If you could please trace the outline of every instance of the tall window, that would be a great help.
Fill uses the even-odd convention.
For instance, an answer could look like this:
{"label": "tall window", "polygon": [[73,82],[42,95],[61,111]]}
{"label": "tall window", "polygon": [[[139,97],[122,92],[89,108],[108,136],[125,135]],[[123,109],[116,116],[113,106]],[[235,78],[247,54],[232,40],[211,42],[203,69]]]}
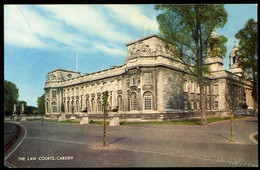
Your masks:
{"label": "tall window", "polygon": [[49,106],[47,101],[46,103],[46,109],[47,109],[46,111],[48,114],[49,110]]}
{"label": "tall window", "polygon": [[91,100],[91,111],[94,112],[95,110],[95,105],[94,107],[95,103],[95,99],[93,97]]}
{"label": "tall window", "polygon": [[131,97],[132,99],[132,110],[138,110],[138,106],[137,97],[136,93],[132,93]]}
{"label": "tall window", "polygon": [[200,109],[200,102],[201,101],[197,100],[197,109]]}
{"label": "tall window", "polygon": [[90,111],[89,100],[90,99],[86,99],[86,105],[88,112]]}
{"label": "tall window", "polygon": [[194,88],[194,83],[195,82],[191,81],[191,93],[194,93],[195,89]]}
{"label": "tall window", "polygon": [[151,84],[152,84],[152,73],[144,73],[144,84],[148,85]]}
{"label": "tall window", "polygon": [[207,86],[207,94],[210,94],[210,86]]}
{"label": "tall window", "polygon": [[188,81],[186,79],[183,84],[183,90],[184,92],[188,92]]}
{"label": "tall window", "polygon": [[101,99],[99,97],[97,100],[98,107],[98,111],[101,111],[102,108],[101,103]]}
{"label": "tall window", "polygon": [[122,103],[122,96],[118,96],[117,102],[119,103],[117,103],[119,107],[119,110],[123,110]]}
{"label": "tall window", "polygon": [[52,102],[53,108],[53,112],[57,112],[57,107],[56,102]]}
{"label": "tall window", "polygon": [[234,56],[233,58],[233,64],[237,63],[236,62],[236,58]]}
{"label": "tall window", "polygon": [[134,75],[132,77],[132,85],[135,86],[137,85],[137,77],[138,76]]}
{"label": "tall window", "polygon": [[80,111],[79,110],[79,101],[77,99],[76,104],[76,112]]}
{"label": "tall window", "polygon": [[69,110],[70,106],[70,102],[68,100],[67,105],[67,113],[70,112],[70,108]]}
{"label": "tall window", "polygon": [[216,94],[218,94],[218,84],[215,84],[213,89],[213,93]]}
{"label": "tall window", "polygon": [[146,92],[144,95],[144,109],[147,110],[151,110],[152,108],[152,96],[151,92]]}
{"label": "tall window", "polygon": [[191,100],[191,108],[193,111],[194,107],[194,102],[195,101]]}
{"label": "tall window", "polygon": [[206,109],[209,110],[210,110],[210,102],[208,100],[206,103]]}
{"label": "tall window", "polygon": [[188,101],[186,99],[184,102],[184,109],[188,109]]}
{"label": "tall window", "polygon": [[218,108],[218,101],[214,101],[214,109],[217,110]]}
{"label": "tall window", "polygon": [[200,87],[198,83],[197,86],[197,93],[200,93]]}
{"label": "tall window", "polygon": [[109,105],[112,106],[112,96],[110,96],[109,101]]}
{"label": "tall window", "polygon": [[52,91],[52,98],[56,98],[56,91]]}

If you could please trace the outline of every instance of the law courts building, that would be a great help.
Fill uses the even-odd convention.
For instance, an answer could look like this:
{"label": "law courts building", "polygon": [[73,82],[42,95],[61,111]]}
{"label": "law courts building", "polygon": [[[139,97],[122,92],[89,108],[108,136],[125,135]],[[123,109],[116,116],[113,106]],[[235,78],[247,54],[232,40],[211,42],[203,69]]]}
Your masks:
{"label": "law courts building", "polygon": [[[119,108],[118,114],[121,120],[131,121],[132,120],[138,121],[153,120],[169,120],[187,117],[200,116],[200,91],[194,77],[188,74],[181,63],[171,57],[169,51],[165,48],[161,38],[156,35],[150,35],[126,44],[127,52],[124,64],[120,66],[116,66],[90,74],[86,73],[82,75],[78,72],[62,69],[58,69],[51,71],[47,74],[47,78],[44,89],[45,91],[45,117],[58,117],[61,112],[61,106],[63,102],[66,118],[71,117],[72,113],[77,117],[82,113],[82,109],[87,107],[88,112],[90,119],[99,119],[103,118],[102,107],[102,92],[109,91],[109,103],[112,108]],[[223,69],[223,58],[219,56],[212,57],[208,56],[205,61],[211,67],[211,74],[207,79],[209,83],[206,87],[204,93],[206,97],[206,107],[207,115],[228,115],[228,109],[225,95],[227,92],[227,82],[232,81],[236,86],[234,88],[238,102],[235,107],[240,108],[244,104],[248,104],[248,109],[253,109],[253,100],[251,95],[252,87],[250,83],[241,80],[242,71],[237,65],[237,59],[235,55],[237,48],[234,44],[234,48],[230,55],[230,66],[229,71]],[[214,30],[210,37],[218,41],[219,37]]]}

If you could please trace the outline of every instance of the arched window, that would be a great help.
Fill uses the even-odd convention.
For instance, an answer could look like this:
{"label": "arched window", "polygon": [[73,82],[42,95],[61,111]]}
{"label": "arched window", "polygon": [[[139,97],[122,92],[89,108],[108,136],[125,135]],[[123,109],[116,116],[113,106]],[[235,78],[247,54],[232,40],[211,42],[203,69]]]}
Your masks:
{"label": "arched window", "polygon": [[91,100],[91,111],[94,112],[94,107],[95,101],[93,97]]}
{"label": "arched window", "polygon": [[47,101],[46,104],[46,112],[49,113],[49,105]]}
{"label": "arched window", "polygon": [[98,108],[98,112],[103,111],[101,110],[102,108],[101,103],[101,99],[99,97],[97,100]]}
{"label": "arched window", "polygon": [[123,110],[122,96],[120,94],[117,99],[117,106],[119,106],[119,110]]}
{"label": "arched window", "polygon": [[71,112],[74,112],[75,110],[74,105],[74,101],[71,101]]}
{"label": "arched window", "polygon": [[76,112],[79,112],[79,101],[77,99],[76,104]]}
{"label": "arched window", "polygon": [[56,102],[52,102],[52,104],[53,112],[56,113],[57,111],[57,106]]}
{"label": "arched window", "polygon": [[109,105],[112,106],[112,96],[110,96],[109,101]]}
{"label": "arched window", "polygon": [[82,100],[80,100],[80,110],[82,110]]}
{"label": "arched window", "polygon": [[137,94],[133,92],[131,95],[131,101],[132,103],[131,110],[138,110],[138,105]]}
{"label": "arched window", "polygon": [[68,100],[67,105],[67,113],[71,112],[70,111],[70,102]]}
{"label": "arched window", "polygon": [[88,111],[92,111],[90,109],[89,99],[86,99],[86,106]]}
{"label": "arched window", "polygon": [[152,93],[150,92],[145,92],[144,95],[144,110],[151,110],[152,108]]}

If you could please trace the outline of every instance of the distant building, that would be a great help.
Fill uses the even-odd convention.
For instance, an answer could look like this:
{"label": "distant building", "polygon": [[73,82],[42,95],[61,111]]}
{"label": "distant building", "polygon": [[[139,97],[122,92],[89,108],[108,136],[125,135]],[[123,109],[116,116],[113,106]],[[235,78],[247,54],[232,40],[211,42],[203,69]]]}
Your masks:
{"label": "distant building", "polygon": [[[102,108],[102,92],[109,91],[109,103],[112,108],[119,107],[120,120],[167,120],[200,115],[200,91],[194,77],[188,74],[184,67],[177,60],[172,58],[169,52],[164,46],[161,38],[156,35],[150,35],[126,44],[127,48],[127,54],[124,64],[120,66],[112,66],[111,68],[93,73],[82,75],[78,72],[62,69],[57,69],[48,73],[45,85],[45,98],[46,116],[60,116],[61,104],[63,103],[66,116],[70,117],[73,109],[75,116],[79,115],[82,110],[87,107],[90,118],[97,119],[103,117]],[[241,108],[242,104],[247,104],[251,110],[253,107],[253,100],[251,94],[252,86],[247,82],[241,81],[242,70],[237,65],[236,53],[237,47],[235,46],[230,55],[230,67],[229,71],[223,70],[223,60],[222,56],[208,56],[205,61],[211,67],[211,74],[207,79],[209,82],[205,89],[207,115],[221,115],[228,114],[228,109],[225,95],[227,91],[227,81],[231,81],[236,84],[235,91],[237,95],[237,102],[236,107]],[[218,40],[219,36],[214,30],[211,35],[211,38]],[[211,50],[219,50],[217,49],[208,49]]]}

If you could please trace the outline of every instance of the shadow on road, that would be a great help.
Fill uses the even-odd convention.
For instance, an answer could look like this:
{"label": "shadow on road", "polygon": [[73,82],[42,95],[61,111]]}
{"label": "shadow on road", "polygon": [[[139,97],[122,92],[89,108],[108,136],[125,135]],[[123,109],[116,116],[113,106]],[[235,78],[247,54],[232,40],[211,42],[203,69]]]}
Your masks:
{"label": "shadow on road", "polygon": [[112,144],[125,139],[127,137],[123,137],[119,138],[115,138],[117,139],[109,144]]}
{"label": "shadow on road", "polygon": [[246,120],[246,122],[254,123],[258,124],[258,120]]}
{"label": "shadow on road", "polygon": [[215,135],[223,138],[229,141],[230,141],[230,139],[219,134],[215,134]]}

